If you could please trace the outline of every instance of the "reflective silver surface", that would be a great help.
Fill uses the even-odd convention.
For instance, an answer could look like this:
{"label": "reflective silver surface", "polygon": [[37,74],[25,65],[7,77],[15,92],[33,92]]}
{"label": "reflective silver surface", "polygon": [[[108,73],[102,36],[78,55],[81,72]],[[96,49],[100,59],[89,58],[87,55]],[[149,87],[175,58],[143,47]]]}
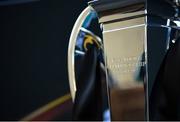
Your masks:
{"label": "reflective silver surface", "polygon": [[[105,63],[106,75],[109,97],[111,120],[152,120],[149,117],[149,108],[153,109],[149,103],[149,99],[155,80],[157,83],[157,76],[167,52],[170,47],[171,43],[175,43],[177,37],[176,33],[180,28],[174,23],[175,19],[179,24],[179,9],[174,6],[169,5],[165,2],[156,1],[150,0],[145,1],[143,0],[113,0],[113,2],[110,0],[100,0],[98,1],[94,1],[95,3],[90,4],[99,16],[99,23],[102,24],[103,30],[103,44]],[[74,71],[74,52],[77,52],[74,47],[75,45],[75,40],[80,29],[80,23],[77,32],[74,28],[74,33],[71,35],[76,35],[72,38],[74,41],[70,41],[69,56],[70,57],[68,61],[69,68],[71,92],[75,95],[76,89]]]}
{"label": "reflective silver surface", "polygon": [[[144,89],[144,84],[147,79],[145,69],[146,66],[145,53],[146,27],[145,22],[145,16],[140,17],[135,17],[131,19],[106,23],[103,23],[103,34],[105,57],[106,66],[107,72],[106,72],[109,90],[109,97],[111,109],[111,114],[112,120],[145,120],[145,95],[146,93]],[[114,21],[115,20],[120,18],[132,16],[137,15],[142,15],[146,13],[143,11],[138,11],[138,12],[122,14],[112,15],[100,18],[100,21],[106,22],[106,20],[109,21],[112,17]]]}

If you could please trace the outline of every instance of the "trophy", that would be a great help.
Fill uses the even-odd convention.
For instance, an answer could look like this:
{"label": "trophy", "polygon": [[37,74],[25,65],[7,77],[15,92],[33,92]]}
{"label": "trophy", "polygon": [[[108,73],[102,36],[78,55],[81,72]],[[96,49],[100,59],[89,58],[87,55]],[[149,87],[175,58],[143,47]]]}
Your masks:
{"label": "trophy", "polygon": [[[110,120],[151,120],[151,109],[153,109],[150,98],[152,91],[154,85],[167,53],[173,43],[175,43],[178,37],[179,29],[178,25],[179,23],[179,1],[163,0],[99,0],[89,2],[89,6],[81,13],[74,26],[70,39],[68,54],[68,66],[70,87],[73,100],[75,100],[76,90],[77,92],[75,72],[75,54],[76,50],[75,48],[77,39],[80,31],[90,34],[96,42],[102,48],[103,58],[107,88],[106,87],[109,114]],[[92,33],[82,29],[82,25],[87,16],[93,12],[97,14],[99,25],[100,23],[102,34],[102,40]]]}

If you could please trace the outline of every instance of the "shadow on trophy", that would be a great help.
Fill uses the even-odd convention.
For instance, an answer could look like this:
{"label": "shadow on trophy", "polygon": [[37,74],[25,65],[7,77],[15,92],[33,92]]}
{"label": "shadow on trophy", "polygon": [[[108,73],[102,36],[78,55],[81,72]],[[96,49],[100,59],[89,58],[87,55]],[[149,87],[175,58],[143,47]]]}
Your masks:
{"label": "shadow on trophy", "polygon": [[76,120],[120,121],[130,121],[134,120],[138,121],[161,120],[179,120],[178,112],[176,108],[179,106],[178,97],[180,93],[177,87],[178,81],[180,82],[179,74],[180,72],[180,66],[178,62],[180,56],[179,41],[180,20],[179,15],[179,0],[99,0],[88,2],[88,7],[80,14],[72,30],[69,43],[68,54],[68,65],[69,81],[72,98],[74,104],[73,113],[73,119]]}

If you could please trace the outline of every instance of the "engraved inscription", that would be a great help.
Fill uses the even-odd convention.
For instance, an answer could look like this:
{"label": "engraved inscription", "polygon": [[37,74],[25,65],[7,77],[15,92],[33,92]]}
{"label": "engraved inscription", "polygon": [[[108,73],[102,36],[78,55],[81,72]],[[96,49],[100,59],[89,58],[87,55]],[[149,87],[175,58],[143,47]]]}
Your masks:
{"label": "engraved inscription", "polygon": [[135,72],[137,68],[144,67],[145,65],[145,61],[143,61],[142,57],[137,57],[133,56],[135,57],[131,57],[117,58],[109,59],[108,64],[108,68],[112,70],[110,71],[118,71],[118,73],[126,73]]}

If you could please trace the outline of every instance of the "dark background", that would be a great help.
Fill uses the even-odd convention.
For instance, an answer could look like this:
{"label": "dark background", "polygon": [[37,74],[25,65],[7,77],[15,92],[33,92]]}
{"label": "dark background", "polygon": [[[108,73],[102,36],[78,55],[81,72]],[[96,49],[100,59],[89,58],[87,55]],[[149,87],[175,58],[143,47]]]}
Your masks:
{"label": "dark background", "polygon": [[69,37],[74,23],[80,13],[87,5],[87,0],[42,0],[38,1],[34,0],[0,0],[0,50],[1,48],[0,55],[1,60],[0,69],[0,120],[18,120],[31,112],[53,100],[65,94],[69,93],[69,88],[67,70],[67,53]]}

